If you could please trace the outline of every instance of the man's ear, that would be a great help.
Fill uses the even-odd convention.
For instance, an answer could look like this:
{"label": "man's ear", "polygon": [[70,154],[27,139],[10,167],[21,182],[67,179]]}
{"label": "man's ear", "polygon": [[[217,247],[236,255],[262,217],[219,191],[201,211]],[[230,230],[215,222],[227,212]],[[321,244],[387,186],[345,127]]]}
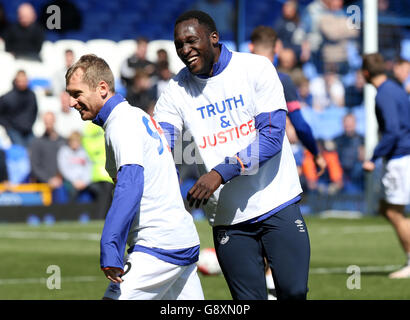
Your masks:
{"label": "man's ear", "polygon": [[363,76],[365,80],[365,81],[369,83],[370,81],[370,74],[368,70],[362,69],[361,71]]}
{"label": "man's ear", "polygon": [[110,90],[108,84],[104,81],[100,81],[97,87],[97,89],[99,92],[100,96],[104,99],[106,98]]}
{"label": "man's ear", "polygon": [[248,45],[249,52],[253,53],[254,51],[254,44],[251,42],[249,42]]}
{"label": "man's ear", "polygon": [[218,32],[215,31],[211,33],[210,35],[211,43],[214,45],[212,46],[216,46],[218,44],[219,40],[219,36]]}

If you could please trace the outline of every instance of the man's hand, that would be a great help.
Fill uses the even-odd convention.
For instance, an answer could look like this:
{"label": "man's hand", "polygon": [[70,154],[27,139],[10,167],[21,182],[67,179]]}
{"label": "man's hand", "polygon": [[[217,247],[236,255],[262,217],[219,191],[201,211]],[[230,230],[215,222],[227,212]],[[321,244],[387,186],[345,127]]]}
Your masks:
{"label": "man's hand", "polygon": [[62,184],[63,182],[61,177],[59,176],[55,176],[51,178],[48,181],[48,183],[52,189],[54,189],[59,188]]}
{"label": "man's hand", "polygon": [[324,172],[327,166],[326,161],[322,155],[322,154],[319,153],[316,157],[315,155],[314,161],[318,169],[318,171],[317,176],[320,177]]}
{"label": "man's hand", "polygon": [[120,276],[125,272],[121,269],[112,267],[106,267],[108,268],[103,268],[102,270],[107,278],[114,283],[122,283],[123,281]]}
{"label": "man's hand", "polygon": [[76,190],[80,190],[80,191],[85,189],[87,187],[87,183],[86,185],[83,181],[79,180],[76,180],[78,181],[74,181],[73,184],[73,185]]}
{"label": "man's hand", "polygon": [[369,160],[365,161],[364,161],[362,166],[364,170],[370,172],[374,170],[375,169],[375,165],[374,162],[373,162]]}
{"label": "man's hand", "polygon": [[192,188],[188,191],[187,198],[189,202],[189,206],[192,207],[195,202],[195,207],[199,209],[201,202],[205,205],[210,197],[218,188],[222,184],[222,179],[218,172],[211,170],[210,172],[205,174],[200,177]]}

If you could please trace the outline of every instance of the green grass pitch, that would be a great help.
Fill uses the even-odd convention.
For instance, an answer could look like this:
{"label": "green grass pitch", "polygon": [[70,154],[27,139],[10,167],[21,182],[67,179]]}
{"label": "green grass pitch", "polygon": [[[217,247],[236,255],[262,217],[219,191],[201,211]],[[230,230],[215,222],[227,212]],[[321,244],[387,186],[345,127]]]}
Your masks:
{"label": "green grass pitch", "polygon": [[[101,220],[84,224],[73,222],[62,222],[51,225],[30,226],[25,224],[0,224],[0,300],[29,300],[36,299],[44,300],[63,299],[98,300],[102,297],[108,282],[99,268],[99,239],[103,224]],[[318,217],[306,217],[311,243],[311,257],[308,300],[361,300],[374,299],[379,300],[410,299],[410,279],[398,280],[388,279],[387,274],[405,263],[405,257],[393,229],[385,219],[372,217],[359,219],[322,219]],[[231,299],[227,286],[222,276],[204,276],[200,276],[206,299],[218,300]],[[197,222],[202,248],[212,246],[211,230],[206,221]],[[56,285],[49,276],[55,276],[55,269],[47,271],[48,266],[58,266],[61,273],[61,288],[50,288],[46,285]],[[358,266],[360,273],[347,273],[348,266]]]}

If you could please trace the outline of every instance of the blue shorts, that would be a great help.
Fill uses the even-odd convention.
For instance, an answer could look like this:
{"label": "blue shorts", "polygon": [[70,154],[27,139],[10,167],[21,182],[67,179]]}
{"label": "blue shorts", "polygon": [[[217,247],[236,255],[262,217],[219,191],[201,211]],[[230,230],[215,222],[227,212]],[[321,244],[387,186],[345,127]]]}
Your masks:
{"label": "blue shorts", "polygon": [[244,223],[228,226],[217,226],[213,228],[214,245],[222,271],[226,280],[233,299],[238,300],[267,300],[267,292],[265,274],[265,257],[271,269],[278,299],[306,299],[310,256],[310,243],[307,228],[297,203],[288,206],[265,220],[251,224]]}

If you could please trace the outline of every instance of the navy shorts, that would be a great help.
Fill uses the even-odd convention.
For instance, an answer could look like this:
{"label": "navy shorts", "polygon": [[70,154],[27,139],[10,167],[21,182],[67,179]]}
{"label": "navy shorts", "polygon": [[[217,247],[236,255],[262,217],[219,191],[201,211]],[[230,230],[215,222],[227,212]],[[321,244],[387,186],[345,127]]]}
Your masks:
{"label": "navy shorts", "polygon": [[288,206],[265,220],[252,224],[244,223],[228,226],[217,226],[213,228],[214,245],[222,271],[226,280],[233,299],[238,300],[267,300],[267,292],[265,274],[265,257],[271,269],[278,299],[306,299],[310,256],[310,246],[307,228],[297,203]]}

